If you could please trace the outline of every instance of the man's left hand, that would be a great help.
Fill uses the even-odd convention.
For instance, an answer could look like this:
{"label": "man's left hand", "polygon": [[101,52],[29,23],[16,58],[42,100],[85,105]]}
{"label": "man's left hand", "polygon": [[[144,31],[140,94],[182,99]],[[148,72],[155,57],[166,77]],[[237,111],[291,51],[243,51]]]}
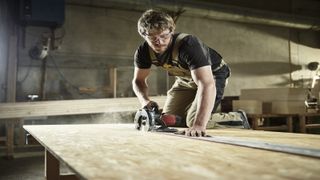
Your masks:
{"label": "man's left hand", "polygon": [[206,128],[204,127],[198,126],[195,126],[191,127],[186,130],[185,135],[190,136],[197,137],[206,136]]}

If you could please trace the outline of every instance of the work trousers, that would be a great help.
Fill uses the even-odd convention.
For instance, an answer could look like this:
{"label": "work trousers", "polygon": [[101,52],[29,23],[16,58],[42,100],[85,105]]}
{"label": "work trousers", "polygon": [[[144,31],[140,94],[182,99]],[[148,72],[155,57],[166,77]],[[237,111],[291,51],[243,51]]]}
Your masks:
{"label": "work trousers", "polygon": [[[195,117],[197,106],[197,86],[194,81],[190,78],[179,77],[177,76],[175,81],[172,87],[167,93],[167,98],[165,104],[163,108],[163,113],[168,114],[178,115],[184,120],[182,126],[186,126],[191,127],[193,123]],[[223,97],[224,89],[226,85],[228,77],[230,76],[230,71],[229,67],[225,64],[218,70],[213,73],[215,79],[216,91],[216,98],[211,100],[215,102],[213,107],[212,113],[215,113]],[[216,124],[213,122],[208,122],[209,127],[206,128],[211,128]],[[213,121],[219,121],[218,119]],[[211,117],[216,117],[215,115]]]}

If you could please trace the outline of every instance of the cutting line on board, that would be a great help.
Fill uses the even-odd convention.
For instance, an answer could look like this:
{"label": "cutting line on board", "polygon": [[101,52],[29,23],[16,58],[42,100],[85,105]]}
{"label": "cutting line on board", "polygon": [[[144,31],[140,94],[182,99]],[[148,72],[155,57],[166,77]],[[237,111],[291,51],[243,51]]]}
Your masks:
{"label": "cutting line on board", "polygon": [[178,137],[190,139],[205,141],[233,145],[252,148],[266,150],[278,152],[286,153],[310,157],[319,158],[320,160],[320,149],[305,148],[301,147],[271,143],[262,141],[248,140],[244,140],[237,138],[233,137],[215,136],[195,137],[188,136],[170,133],[160,133],[163,134]]}

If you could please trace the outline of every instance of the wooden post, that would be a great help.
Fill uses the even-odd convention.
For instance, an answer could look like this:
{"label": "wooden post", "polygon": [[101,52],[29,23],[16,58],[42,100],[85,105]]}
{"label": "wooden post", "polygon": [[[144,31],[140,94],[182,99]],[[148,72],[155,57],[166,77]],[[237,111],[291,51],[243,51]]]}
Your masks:
{"label": "wooden post", "polygon": [[15,102],[16,100],[16,86],[17,68],[17,37],[16,35],[12,35],[11,37],[10,35],[9,48],[8,64],[7,77],[7,90],[6,92],[7,102]]}
{"label": "wooden post", "polygon": [[25,144],[26,142],[25,130],[23,128],[24,120],[25,119],[21,118],[18,123],[19,125],[19,139],[18,144],[21,146]]}
{"label": "wooden post", "polygon": [[7,152],[7,157],[8,159],[12,159],[13,158],[14,148],[14,121],[9,119],[9,120],[6,121],[6,132],[7,130],[6,134],[7,138],[6,142]]}
{"label": "wooden post", "polygon": [[59,180],[60,178],[60,167],[59,162],[46,148],[45,153],[45,176],[47,180]]}
{"label": "wooden post", "polygon": [[287,118],[287,122],[286,122],[288,130],[288,132],[293,132],[293,117],[292,116],[288,116]]}
{"label": "wooden post", "polygon": [[[6,94],[7,102],[15,102],[16,100],[16,87],[17,67],[17,37],[16,35],[12,35],[10,36],[9,47],[8,65],[7,76],[7,89]],[[7,148],[7,157],[9,158],[13,158],[14,148],[14,121],[7,120],[6,124],[7,138],[7,144],[6,142]]]}
{"label": "wooden post", "polygon": [[107,68],[109,76],[109,85],[105,86],[105,89],[109,95],[110,91],[111,91],[114,99],[115,98],[117,97],[117,68],[110,66],[107,67]]}
{"label": "wooden post", "polygon": [[254,130],[258,129],[258,122],[260,118],[255,116],[253,117],[252,118],[252,129]]}
{"label": "wooden post", "polygon": [[117,96],[117,68],[113,67],[114,68],[110,68],[110,75],[111,85],[113,93],[113,97],[116,98]]}
{"label": "wooden post", "polygon": [[47,62],[46,58],[42,60],[41,73],[40,91],[39,95],[40,94],[41,95],[40,99],[43,100],[47,99],[46,98],[46,87],[47,71]]}
{"label": "wooden post", "polygon": [[299,115],[299,121],[300,129],[300,133],[306,133],[306,117],[303,115]]}

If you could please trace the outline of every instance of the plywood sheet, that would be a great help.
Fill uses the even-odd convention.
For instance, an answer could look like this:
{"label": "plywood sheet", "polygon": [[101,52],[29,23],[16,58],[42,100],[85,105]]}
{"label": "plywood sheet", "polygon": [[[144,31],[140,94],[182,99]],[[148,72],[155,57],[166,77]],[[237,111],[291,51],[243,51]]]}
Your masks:
{"label": "plywood sheet", "polygon": [[[51,152],[62,161],[63,161],[83,178],[88,179],[316,179],[320,177],[320,160],[312,158],[235,146],[170,136],[162,134],[139,132],[135,130],[133,125],[94,125],[66,125],[24,126],[26,130],[30,133]],[[234,136],[245,138],[254,138],[280,142],[286,142],[287,139],[299,137],[291,133],[283,134],[285,138],[281,140],[281,134],[271,132],[251,131],[209,130],[208,133],[215,135]],[[319,139],[314,136],[301,134],[301,138],[311,144],[315,143],[320,144]]]}
{"label": "plywood sheet", "polygon": [[319,135],[292,133],[279,132],[261,131],[250,130],[234,129],[209,129],[211,130],[207,130],[207,134],[214,136],[232,137],[235,138],[243,140],[261,141],[266,142],[279,144],[293,146],[308,148],[311,148],[320,149],[320,137]]}

